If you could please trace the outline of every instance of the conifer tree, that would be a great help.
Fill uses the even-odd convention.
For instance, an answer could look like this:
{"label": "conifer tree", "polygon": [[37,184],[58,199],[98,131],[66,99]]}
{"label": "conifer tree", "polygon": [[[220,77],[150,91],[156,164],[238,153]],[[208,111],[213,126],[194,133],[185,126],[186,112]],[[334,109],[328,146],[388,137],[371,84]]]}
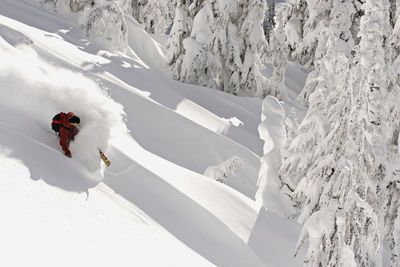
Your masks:
{"label": "conifer tree", "polygon": [[184,57],[181,67],[180,80],[184,82],[216,88],[236,95],[255,96],[262,96],[265,82],[259,70],[260,64],[260,54],[264,38],[262,32],[262,18],[263,2],[260,0],[244,1],[228,0],[222,1],[210,0],[206,0],[194,18],[190,36],[183,40],[184,48]]}
{"label": "conifer tree", "polygon": [[[387,132],[394,137],[389,138],[394,145],[398,139],[398,132],[387,123],[388,115],[385,108],[387,102],[388,78],[387,56],[384,49],[390,34],[387,1],[365,0],[362,6],[355,6],[351,1],[331,2],[327,1],[320,7],[324,14],[318,15],[318,5],[313,5],[308,0],[306,19],[303,28],[312,39],[312,19],[321,18],[330,24],[326,27],[313,27],[319,30],[318,45],[306,41],[295,45],[305,51],[313,51],[314,56],[312,60],[314,69],[305,86],[311,88],[308,92],[309,110],[304,120],[300,123],[297,137],[293,139],[281,170],[282,182],[294,181],[294,199],[299,208],[299,222],[304,224],[298,248],[306,238],[310,241],[306,261],[308,265],[337,266],[343,265],[372,266],[381,264],[383,255],[381,244],[384,237],[384,227],[386,222],[386,236],[390,237],[391,247],[398,248],[398,232],[397,210],[399,203],[396,176],[388,179],[388,167],[395,174],[394,161],[398,160],[397,145],[388,146]],[[397,120],[397,111],[393,112],[396,108],[392,105],[389,122]],[[397,253],[393,248],[392,265],[396,264]],[[324,8],[329,4],[333,8],[327,14]],[[359,17],[358,10],[362,10],[363,15]],[[322,42],[328,48],[323,50]],[[398,75],[390,75],[398,79]],[[392,152],[388,151],[387,147],[391,148]]]}
{"label": "conifer tree", "polygon": [[275,21],[275,7],[276,5],[275,0],[270,0],[268,1],[267,2],[267,8],[265,14],[263,25],[264,33],[265,37],[268,42],[270,41],[270,34],[276,24]]}
{"label": "conifer tree", "polygon": [[176,1],[172,0],[167,1],[167,0],[162,1],[152,0],[127,0],[130,4],[126,11],[129,14],[137,20],[143,27],[148,33],[152,33],[165,34],[170,23],[170,19],[174,12],[173,5]]}
{"label": "conifer tree", "polygon": [[191,36],[185,40],[186,44],[186,52],[184,60],[184,67],[182,71],[182,81],[194,84],[197,84],[218,89],[223,90],[228,78],[223,68],[225,64],[224,56],[227,50],[227,30],[230,23],[229,16],[229,2],[223,1],[207,0],[197,14],[194,20]]}
{"label": "conifer tree", "polygon": [[85,11],[84,15],[80,18],[80,23],[88,36],[100,43],[112,51],[126,51],[128,44],[128,32],[123,9],[117,1],[98,1],[98,4],[94,4],[93,7]]}
{"label": "conifer tree", "polygon": [[[322,33],[317,33],[325,39],[326,50],[323,52],[324,56],[314,61],[315,68],[309,75],[302,93],[309,102],[309,108],[306,116],[297,129],[298,135],[290,144],[287,158],[285,159],[281,169],[281,173],[283,177],[290,177],[295,176],[296,183],[308,172],[313,160],[313,154],[317,146],[328,133],[331,126],[327,122],[328,111],[331,107],[332,103],[336,102],[332,93],[339,88],[338,82],[345,80],[341,75],[346,72],[343,70],[339,70],[334,63],[338,60],[337,56],[348,58],[350,60],[353,47],[347,43],[352,41],[344,37],[343,31],[349,33],[351,23],[350,18],[354,12],[349,1],[343,1],[345,2],[333,4],[335,8],[331,11],[335,16],[327,27]],[[343,66],[347,66],[346,60],[341,59]],[[288,10],[289,13],[293,14],[294,10]],[[322,8],[321,12],[326,12]]]}
{"label": "conifer tree", "polygon": [[[242,62],[242,66],[239,71],[238,76],[242,78],[239,82],[239,86],[240,90],[236,92],[238,95],[253,96],[261,98],[267,94],[264,93],[266,82],[260,71],[261,61],[260,62],[261,53],[265,40],[262,27],[263,12],[265,5],[263,0],[243,0],[239,2],[239,7],[243,5],[243,11],[239,20],[241,23],[239,26],[239,35],[243,42],[241,56],[243,58]],[[232,78],[230,82],[232,85]]]}
{"label": "conifer tree", "polygon": [[388,199],[385,217],[385,234],[388,240],[391,252],[390,259],[391,266],[400,266],[400,166],[399,134],[400,130],[400,42],[400,1],[389,1],[388,11],[390,20],[389,22],[392,29],[391,35],[388,39],[386,52],[388,56],[388,62],[389,66],[388,75],[388,90],[389,94],[387,104],[389,113],[388,116],[388,149],[387,153],[388,165],[387,173],[388,177]]}
{"label": "conifer tree", "polygon": [[284,77],[288,61],[288,49],[286,45],[286,38],[284,26],[287,21],[286,18],[286,14],[287,10],[283,10],[281,14],[277,16],[276,26],[270,34],[269,46],[265,49],[270,62],[271,62],[273,68],[273,72],[272,76],[269,81],[267,88],[264,93],[266,95],[272,95],[284,100],[287,100],[287,96],[286,87],[284,84]]}
{"label": "conifer tree", "polygon": [[189,11],[188,6],[185,0],[178,0],[175,12],[175,16],[173,25],[170,34],[168,38],[167,47],[166,62],[174,78],[179,80],[181,72],[181,65],[183,60],[184,52],[183,40],[189,36],[191,27],[190,22],[188,17]]}

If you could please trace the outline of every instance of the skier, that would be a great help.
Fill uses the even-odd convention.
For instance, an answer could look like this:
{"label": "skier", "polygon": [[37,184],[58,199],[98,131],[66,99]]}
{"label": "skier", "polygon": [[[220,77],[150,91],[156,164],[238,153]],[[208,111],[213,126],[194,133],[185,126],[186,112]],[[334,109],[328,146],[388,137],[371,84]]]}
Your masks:
{"label": "skier", "polygon": [[62,112],[53,117],[52,125],[52,129],[59,133],[60,140],[60,144],[66,156],[70,158],[72,157],[71,153],[69,149],[69,144],[71,140],[74,140],[74,138],[79,131],[77,127],[80,123],[80,118],[76,116],[73,112],[70,112],[66,114]]}

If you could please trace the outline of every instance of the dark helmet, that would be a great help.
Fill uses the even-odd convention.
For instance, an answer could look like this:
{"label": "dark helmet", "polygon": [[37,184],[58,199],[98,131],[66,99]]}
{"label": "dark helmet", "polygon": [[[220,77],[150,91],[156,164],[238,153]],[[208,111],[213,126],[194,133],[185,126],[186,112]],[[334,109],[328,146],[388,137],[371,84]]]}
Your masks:
{"label": "dark helmet", "polygon": [[80,124],[80,118],[78,116],[74,116],[68,121],[71,123],[75,123]]}

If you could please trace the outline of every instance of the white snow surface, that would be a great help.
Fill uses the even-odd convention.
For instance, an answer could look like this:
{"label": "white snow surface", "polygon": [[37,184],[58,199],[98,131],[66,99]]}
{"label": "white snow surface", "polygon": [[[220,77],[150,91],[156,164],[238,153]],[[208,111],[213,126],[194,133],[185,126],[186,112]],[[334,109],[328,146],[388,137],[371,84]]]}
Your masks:
{"label": "white snow surface", "polygon": [[[257,182],[264,142],[256,129],[261,122],[262,101],[254,99],[236,97],[216,90],[175,82],[165,75],[163,46],[142,30],[134,20],[128,20],[128,50],[125,55],[112,53],[87,38],[76,22],[57,16],[21,0],[0,0],[0,170],[0,266],[265,266],[302,266],[302,257],[292,258],[301,227],[260,207],[255,201]],[[72,111],[81,118],[80,132],[71,144],[72,159],[65,157],[50,126],[52,116],[61,111]],[[209,167],[218,165],[231,157],[239,157],[242,163],[223,184],[202,175]],[[106,169],[99,158],[97,148],[101,148],[113,163]]]}

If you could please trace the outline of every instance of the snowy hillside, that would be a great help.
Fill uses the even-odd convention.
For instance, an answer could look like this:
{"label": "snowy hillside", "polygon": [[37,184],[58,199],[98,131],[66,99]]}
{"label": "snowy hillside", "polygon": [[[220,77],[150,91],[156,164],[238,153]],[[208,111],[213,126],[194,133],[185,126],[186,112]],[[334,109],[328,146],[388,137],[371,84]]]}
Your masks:
{"label": "snowy hillside", "polygon": [[[0,266],[253,266],[301,266],[303,257],[294,258],[293,254],[300,231],[300,226],[263,209],[255,201],[260,165],[260,158],[268,147],[259,136],[258,128],[262,119],[262,100],[235,97],[216,90],[181,83],[170,79],[164,70],[165,48],[148,34],[131,18],[126,18],[128,35],[128,52],[115,54],[89,39],[77,24],[71,20],[62,18],[21,0],[0,0],[0,200],[1,219],[0,224]],[[60,111],[72,111],[81,118],[80,132],[71,144],[72,159],[65,157],[50,126],[51,118]],[[228,177],[224,184],[217,182],[211,174],[218,175],[233,157],[239,159],[234,169],[225,173]],[[108,168],[100,161],[97,148],[102,148],[113,163]]]}

